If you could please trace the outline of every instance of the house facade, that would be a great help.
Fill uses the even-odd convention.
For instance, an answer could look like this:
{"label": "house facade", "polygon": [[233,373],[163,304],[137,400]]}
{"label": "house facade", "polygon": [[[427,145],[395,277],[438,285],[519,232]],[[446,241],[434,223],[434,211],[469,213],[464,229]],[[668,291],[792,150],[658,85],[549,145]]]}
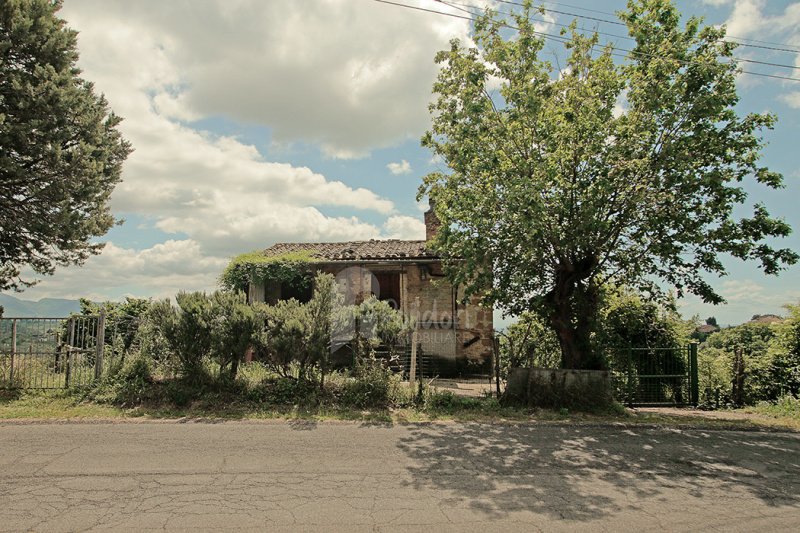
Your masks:
{"label": "house facade", "polygon": [[[443,366],[460,369],[459,374],[471,374],[485,372],[491,365],[493,342],[493,314],[491,308],[481,306],[475,301],[463,302],[463,292],[449,283],[443,273],[441,259],[427,246],[440,226],[433,210],[425,212],[426,240],[377,240],[330,243],[278,243],[263,251],[266,256],[276,256],[297,252],[310,253],[315,259],[314,268],[334,275],[347,304],[359,303],[372,295],[401,311],[405,318],[416,320],[418,343],[425,354],[449,364]],[[278,283],[250,283],[249,300],[271,303],[294,297],[302,301],[310,297],[309,293]]]}

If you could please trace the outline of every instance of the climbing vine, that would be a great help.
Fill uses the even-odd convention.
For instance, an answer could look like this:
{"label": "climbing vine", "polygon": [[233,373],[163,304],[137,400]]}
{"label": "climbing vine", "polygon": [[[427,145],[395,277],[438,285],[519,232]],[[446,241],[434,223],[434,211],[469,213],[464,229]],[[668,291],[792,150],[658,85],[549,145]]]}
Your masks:
{"label": "climbing vine", "polygon": [[219,284],[226,290],[246,292],[250,282],[262,283],[271,282],[286,283],[296,286],[304,286],[310,284],[313,274],[310,266],[318,260],[308,251],[290,252],[275,256],[265,256],[263,251],[258,250],[241,254],[233,257],[219,278]]}

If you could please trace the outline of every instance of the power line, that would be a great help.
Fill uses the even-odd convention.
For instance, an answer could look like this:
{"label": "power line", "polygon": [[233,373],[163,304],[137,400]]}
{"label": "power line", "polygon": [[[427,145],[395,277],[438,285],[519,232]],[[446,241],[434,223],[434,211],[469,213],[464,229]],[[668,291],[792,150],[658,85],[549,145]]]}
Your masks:
{"label": "power line", "polygon": [[[736,61],[795,70],[800,70],[800,67],[792,65],[733,56]],[[480,15],[473,11],[469,11],[465,8],[481,9],[480,7],[456,2],[452,2],[448,0],[434,0],[436,1],[472,15]],[[581,28],[584,31],[592,31],[597,34],[626,40],[635,41],[633,37],[609,33],[596,30],[588,30]],[[571,26],[544,19],[529,17],[530,20],[551,24],[565,28],[569,28]],[[504,15],[511,16],[514,14],[502,11],[497,12]]]}
{"label": "power line", "polygon": [[[388,0],[373,0],[373,1],[394,6],[456,18],[474,22],[478,19],[469,16],[430,9],[401,3]],[[739,71],[744,74],[800,82],[800,78],[796,78],[742,70]],[[552,39],[564,43],[570,40],[561,36],[557,36],[534,30],[531,30],[533,34],[540,35],[545,38]],[[617,50],[628,53],[647,57],[662,57],[657,55],[620,48],[616,48]],[[511,29],[519,30],[520,29],[504,22],[503,25]],[[682,60],[677,60],[686,66],[694,62]],[[622,54],[611,52],[614,55],[621,57],[628,57]]]}
{"label": "power line", "polygon": [[[741,41],[748,41],[761,43],[774,46],[765,46],[745,43],[734,41],[726,41],[740,46],[795,53],[800,53],[800,48],[788,43],[774,42],[727,35],[728,39],[735,39]],[[626,24],[616,20],[611,20],[568,12],[545,8],[545,10],[560,14],[593,20],[615,25],[626,26]],[[604,11],[596,10],[553,1],[543,0],[537,0],[543,4],[563,5],[571,8],[603,14],[615,16],[617,14]],[[524,7],[524,3],[510,0],[495,0],[500,3]]]}

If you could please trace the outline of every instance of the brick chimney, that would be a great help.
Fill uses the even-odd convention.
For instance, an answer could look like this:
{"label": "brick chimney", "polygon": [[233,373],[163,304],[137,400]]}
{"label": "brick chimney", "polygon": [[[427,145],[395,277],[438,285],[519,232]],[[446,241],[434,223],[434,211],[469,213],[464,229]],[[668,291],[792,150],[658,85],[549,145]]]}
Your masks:
{"label": "brick chimney", "polygon": [[424,221],[426,229],[426,241],[429,242],[434,239],[441,226],[441,223],[434,211],[435,203],[433,199],[429,199],[429,209],[424,214]]}

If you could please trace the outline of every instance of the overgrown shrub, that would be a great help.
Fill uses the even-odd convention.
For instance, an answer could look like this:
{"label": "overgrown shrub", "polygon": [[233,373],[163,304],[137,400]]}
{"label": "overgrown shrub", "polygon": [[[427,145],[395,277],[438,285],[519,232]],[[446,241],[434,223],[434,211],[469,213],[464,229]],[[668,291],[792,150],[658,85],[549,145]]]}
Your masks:
{"label": "overgrown shrub", "polygon": [[486,408],[488,403],[488,407],[497,407],[496,400],[459,396],[450,391],[433,391],[428,394],[425,399],[425,406],[426,410],[441,411],[449,413],[462,410],[476,410]]}
{"label": "overgrown shrub", "polygon": [[354,373],[354,379],[345,382],[341,395],[341,403],[345,406],[360,408],[384,408],[389,406],[392,394],[393,380],[393,373],[379,361],[373,360],[359,362]]}
{"label": "overgrown shrub", "polygon": [[698,370],[701,390],[706,396],[719,388],[722,403],[727,404],[731,400],[734,354],[737,347],[742,350],[744,365],[744,378],[743,400],[747,405],[762,400],[775,400],[781,395],[781,383],[785,380],[773,366],[772,359],[777,353],[769,350],[774,341],[775,331],[773,325],[760,323],[748,323],[737,326],[723,329],[710,335],[700,348],[698,355]]}
{"label": "overgrown shrub", "polygon": [[149,361],[144,357],[138,356],[129,359],[119,368],[115,372],[111,373],[101,382],[88,391],[88,396],[96,401],[127,406],[138,405],[148,398],[153,391],[153,384],[152,371]]}
{"label": "overgrown shrub", "polygon": [[378,300],[374,295],[359,304],[351,307],[352,318],[350,323],[356,336],[356,341],[360,341],[356,349],[357,355],[363,358],[368,358],[375,354],[375,349],[381,346],[389,351],[390,356],[395,355],[398,347],[406,342],[407,337],[413,329],[413,322],[406,320],[400,311],[391,307],[388,302]]}
{"label": "overgrown shrub", "polygon": [[307,380],[290,377],[268,378],[249,390],[248,397],[251,401],[255,401],[275,405],[311,405],[317,402],[319,391],[315,384]]}
{"label": "overgrown shrub", "polygon": [[204,360],[209,354],[212,340],[211,335],[211,301],[205,293],[199,292],[179,292],[176,298],[177,308],[173,307],[168,300],[153,303],[152,313],[154,320],[158,323],[162,334],[179,364],[180,376],[191,382],[201,383],[210,379],[205,370]]}
{"label": "overgrown shrub", "polygon": [[560,368],[561,353],[558,341],[554,332],[542,319],[539,315],[531,312],[525,312],[519,317],[518,321],[509,326],[506,332],[500,336],[500,364],[501,378],[506,380],[510,368],[523,367],[552,368]]}
{"label": "overgrown shrub", "polygon": [[331,348],[331,332],[338,313],[338,297],[335,291],[333,275],[318,273],[314,281],[314,290],[311,300],[304,304],[292,299],[278,302],[275,306],[262,306],[264,330],[254,338],[254,347],[260,359],[278,374],[285,377],[293,375],[292,370],[296,371],[295,377],[306,380],[315,366],[325,369]]}
{"label": "overgrown shrub", "polygon": [[260,326],[256,310],[251,306],[247,304],[245,295],[240,292],[223,292],[217,291],[210,296],[211,303],[210,316],[210,349],[211,353],[219,364],[220,376],[233,382],[236,378],[239,366],[246,352],[250,348],[260,331]]}

